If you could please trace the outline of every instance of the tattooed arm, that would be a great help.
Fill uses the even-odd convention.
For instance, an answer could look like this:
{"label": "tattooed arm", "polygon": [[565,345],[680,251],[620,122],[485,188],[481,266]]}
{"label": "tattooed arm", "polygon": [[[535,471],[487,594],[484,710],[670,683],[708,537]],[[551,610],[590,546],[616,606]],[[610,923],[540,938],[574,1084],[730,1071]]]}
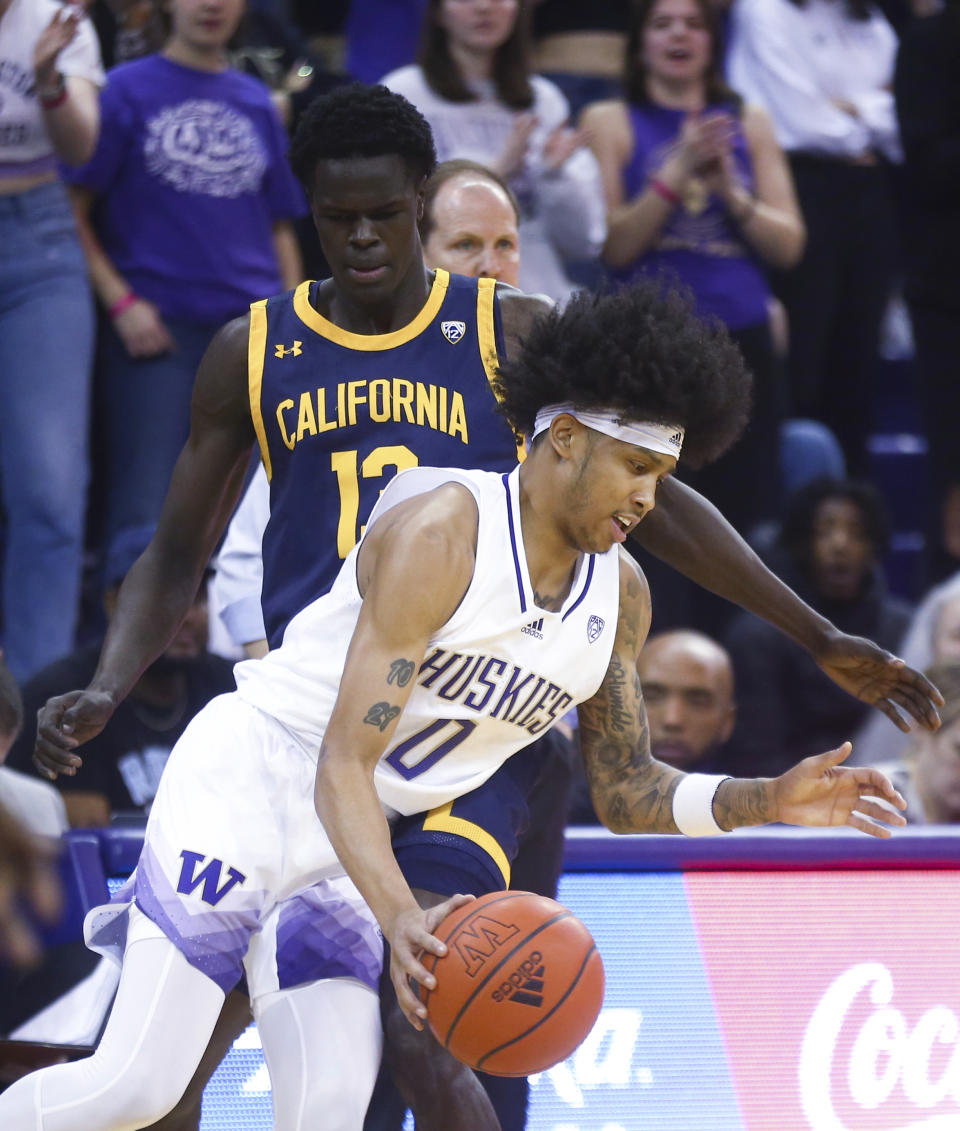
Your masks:
{"label": "tattooed arm", "polygon": [[[633,561],[622,553],[620,576],[620,614],[610,665],[598,693],[578,708],[581,743],[593,805],[604,824],[614,832],[678,833],[672,799],[684,774],[652,757],[646,716],[636,662],[650,625],[650,595],[644,576]],[[905,824],[902,817],[870,799],[880,797],[902,810],[906,804],[881,773],[865,768],[841,767],[851,748],[847,742],[839,749],[805,759],[777,778],[727,779],[720,784],[713,801],[713,816],[723,830],[775,822],[812,826],[849,825],[876,836],[889,836],[887,825]]]}
{"label": "tattooed arm", "polygon": [[399,504],[378,519],[367,535],[358,555],[357,576],[363,603],[347,656],[338,694],[320,753],[315,784],[315,807],[340,860],[378,920],[391,947],[391,966],[400,1006],[417,1028],[425,1011],[411,992],[408,975],[432,987],[433,981],[416,957],[421,949],[442,954],[441,944],[429,934],[463,898],[458,896],[424,912],[416,902],[392,853],[389,828],[374,787],[374,768],[392,738],[413,687],[431,635],[452,616],[473,576],[478,517],[474,496],[462,485],[450,483]]}
{"label": "tattooed arm", "polygon": [[698,584],[768,621],[806,649],[825,673],[845,691],[880,710],[902,731],[910,731],[909,716],[933,732],[941,725],[936,708],[944,703],[939,691],[923,676],[868,639],[843,632],[806,604],[768,568],[709,501],[672,476],[659,487],[656,508],[633,530],[633,537],[650,552]]}
{"label": "tattooed arm", "polygon": [[620,610],[616,636],[608,669],[598,692],[578,708],[580,739],[592,801],[600,820],[614,832],[678,832],[671,811],[672,796],[683,774],[651,756],[649,731],[636,662],[649,630],[651,612],[649,587],[639,567],[621,552],[620,575]]}

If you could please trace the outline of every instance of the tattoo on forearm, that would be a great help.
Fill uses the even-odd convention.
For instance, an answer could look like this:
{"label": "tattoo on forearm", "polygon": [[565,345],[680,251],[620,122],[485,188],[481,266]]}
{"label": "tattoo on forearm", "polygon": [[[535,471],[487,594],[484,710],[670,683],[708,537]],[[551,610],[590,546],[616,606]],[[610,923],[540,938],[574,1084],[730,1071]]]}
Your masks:
{"label": "tattoo on forearm", "polygon": [[401,707],[382,701],[374,704],[369,708],[363,720],[364,723],[376,726],[382,731],[401,713]]}
{"label": "tattoo on forearm", "polygon": [[396,683],[399,687],[403,687],[407,685],[414,674],[415,668],[415,662],[401,658],[399,658],[392,662],[389,673],[386,681],[391,684]]}
{"label": "tattoo on forearm", "polygon": [[[605,680],[609,703],[608,714],[608,722],[611,729],[618,734],[624,734],[632,731],[636,722],[634,715],[626,709],[626,697],[631,688],[628,674],[618,654],[613,652]],[[636,682],[636,672],[633,678]]]}
{"label": "tattoo on forearm", "polygon": [[592,796],[604,823],[615,832],[677,832],[672,813],[672,799],[678,777],[675,771],[653,759],[650,750],[648,724],[638,676],[627,671],[621,658],[615,651],[600,691],[579,709],[581,744]]}
{"label": "tattoo on forearm", "polygon": [[736,782],[737,787],[735,791],[721,788],[714,799],[713,805],[715,818],[720,826],[726,830],[769,823],[773,819],[766,790],[762,781],[748,782]]}

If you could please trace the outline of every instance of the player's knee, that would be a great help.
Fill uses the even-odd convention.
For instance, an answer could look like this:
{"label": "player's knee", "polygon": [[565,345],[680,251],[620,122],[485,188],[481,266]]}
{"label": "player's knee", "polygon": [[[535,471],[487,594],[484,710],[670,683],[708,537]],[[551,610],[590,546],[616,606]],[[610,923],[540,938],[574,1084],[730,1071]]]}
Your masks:
{"label": "player's knee", "polygon": [[180,1096],[160,1082],[150,1087],[131,1092],[115,1089],[110,1093],[104,1095],[99,1104],[99,1110],[110,1121],[104,1125],[115,1126],[150,1128],[173,1110]]}
{"label": "player's knee", "polygon": [[384,1054],[396,1084],[405,1097],[420,1090],[432,1091],[445,1082],[470,1070],[443,1048],[427,1029],[418,1032],[407,1020],[395,1002],[384,1018]]}
{"label": "player's knee", "polygon": [[152,1065],[141,1071],[128,1071],[117,1078],[112,1085],[104,1089],[98,1102],[98,1110],[108,1117],[107,1126],[151,1127],[173,1111],[183,1095],[188,1082],[180,1078],[176,1073],[157,1071],[156,1066]]}
{"label": "player's knee", "polygon": [[370,1098],[370,1089],[351,1087],[344,1088],[342,1080],[339,1086],[331,1088],[325,1094],[312,1097],[305,1106],[304,1116],[295,1131],[312,1131],[317,1128],[322,1128],[326,1131],[362,1131],[365,1117]]}
{"label": "player's knee", "polygon": [[416,1073],[422,1064],[432,1056],[432,1049],[440,1049],[428,1030],[418,1031],[411,1025],[404,1015],[395,999],[383,1017],[384,1035],[384,1055],[394,1074],[401,1073],[405,1075]]}

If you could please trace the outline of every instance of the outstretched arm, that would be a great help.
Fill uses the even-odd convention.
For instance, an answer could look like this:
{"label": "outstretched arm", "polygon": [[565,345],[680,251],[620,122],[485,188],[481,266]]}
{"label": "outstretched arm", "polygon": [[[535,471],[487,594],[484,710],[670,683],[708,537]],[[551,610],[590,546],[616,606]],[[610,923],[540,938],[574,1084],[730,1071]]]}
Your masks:
{"label": "outstretched arm", "polygon": [[177,461],[154,538],[124,580],[95,675],[89,687],[50,699],[39,713],[34,761],[43,775],[53,779],[60,773],[74,775],[82,763],[75,748],[98,734],[145,668],[163,652],[195,598],[205,568],[239,496],[254,435],[250,414],[246,381],[247,318],[229,323],[216,335],[201,363],[194,388],[189,438]]}
{"label": "outstretched arm", "polygon": [[[579,708],[581,745],[594,807],[604,823],[614,832],[676,833],[695,826],[704,832],[711,824],[716,832],[773,822],[812,826],[848,825],[875,836],[890,836],[889,825],[903,825],[904,818],[873,798],[879,798],[902,810],[906,804],[884,776],[875,770],[840,766],[851,750],[848,742],[835,751],[805,759],[777,778],[722,779],[704,795],[697,788],[712,781],[703,775],[687,775],[653,758],[636,661],[650,625],[649,591],[642,573],[624,556],[621,563],[621,605],[617,634],[608,671],[597,694]],[[703,813],[697,813],[697,796],[704,796]],[[678,790],[682,788],[684,797],[678,806]]]}
{"label": "outstretched arm", "polygon": [[845,634],[804,602],[765,565],[715,507],[689,487],[671,477],[658,489],[657,506],[635,529],[634,536],[644,548],[698,584],[768,621],[809,651],[823,671],[845,691],[881,711],[904,732],[910,729],[897,707],[931,731],[941,725],[936,708],[943,705],[942,696],[924,676],[866,638]]}
{"label": "outstretched arm", "polygon": [[362,545],[358,559],[358,580],[364,600],[350,645],[337,698],[318,759],[314,805],[341,863],[375,915],[391,948],[391,974],[401,1009],[418,1030],[427,1011],[411,990],[410,977],[431,989],[436,983],[418,959],[421,949],[440,955],[446,950],[430,932],[466,897],[455,897],[425,911],[418,905],[392,853],[389,828],[374,786],[374,768],[393,738],[411,692],[430,637],[454,613],[473,576],[478,511],[469,490],[453,483],[398,505],[377,520]]}
{"label": "outstretched arm", "polygon": [[[809,651],[823,671],[844,690],[882,712],[903,731],[911,729],[897,708],[928,729],[936,730],[940,722],[936,707],[944,705],[940,694],[924,676],[869,640],[844,633],[809,606],[767,568],[721,513],[700,494],[671,476],[658,489],[656,508],[634,529],[633,536],[648,551],[701,586],[768,621]],[[498,288],[507,356],[515,356],[535,319],[552,309],[548,299],[527,295],[500,284]]]}

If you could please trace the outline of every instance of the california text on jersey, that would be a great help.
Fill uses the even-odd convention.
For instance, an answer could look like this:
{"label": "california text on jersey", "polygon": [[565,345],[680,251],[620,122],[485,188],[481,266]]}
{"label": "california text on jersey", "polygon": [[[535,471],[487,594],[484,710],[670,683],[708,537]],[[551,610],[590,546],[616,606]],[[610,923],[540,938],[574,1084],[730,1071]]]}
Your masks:
{"label": "california text on jersey", "polygon": [[461,393],[443,386],[398,378],[378,378],[371,380],[361,379],[337,383],[335,390],[322,387],[301,392],[296,398],[286,397],[277,404],[275,414],[283,442],[290,451],[306,436],[313,436],[369,421],[373,423],[404,422],[410,425],[432,429],[460,439],[463,444],[469,443],[466,405]]}

